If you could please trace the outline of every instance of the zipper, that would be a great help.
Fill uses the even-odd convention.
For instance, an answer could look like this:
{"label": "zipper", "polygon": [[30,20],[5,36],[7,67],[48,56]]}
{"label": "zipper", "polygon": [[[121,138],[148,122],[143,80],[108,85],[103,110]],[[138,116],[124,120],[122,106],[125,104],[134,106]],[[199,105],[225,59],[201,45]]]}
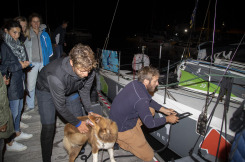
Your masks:
{"label": "zipper", "polygon": [[40,51],[40,39],[38,38],[38,34],[36,35],[37,37],[38,43],[39,53],[40,63],[42,60],[41,61]]}

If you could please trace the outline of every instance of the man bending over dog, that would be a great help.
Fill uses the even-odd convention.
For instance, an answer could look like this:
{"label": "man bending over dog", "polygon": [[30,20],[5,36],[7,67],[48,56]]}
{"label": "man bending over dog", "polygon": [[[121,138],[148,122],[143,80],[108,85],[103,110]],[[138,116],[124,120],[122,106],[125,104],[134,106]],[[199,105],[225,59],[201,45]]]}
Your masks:
{"label": "man bending over dog", "polygon": [[53,145],[53,141],[55,130],[55,115],[57,110],[60,115],[66,120],[73,125],[76,126],[81,133],[85,133],[89,130],[85,122],[82,122],[76,118],[79,116],[83,116],[82,105],[80,101],[82,101],[84,107],[87,112],[91,112],[90,90],[94,79],[95,73],[94,69],[97,63],[94,57],[94,54],[90,47],[80,44],[76,44],[70,52],[68,57],[57,59],[50,63],[41,70],[37,80],[37,97],[40,117],[42,126],[41,135],[41,145],[43,162],[51,162],[51,158]]}
{"label": "man bending over dog", "polygon": [[[166,122],[170,123],[174,123],[178,122],[178,118],[175,113],[173,109],[168,109],[163,107],[153,100],[151,95],[149,93],[154,92],[156,87],[159,85],[158,81],[159,77],[159,73],[157,69],[152,67],[147,66],[142,69],[138,72],[138,80],[133,81],[124,87],[122,91],[116,96],[112,103],[110,111],[110,118],[117,123],[118,127],[118,137],[117,142],[122,149],[129,151],[136,156],[144,161],[153,161],[154,154],[153,150],[146,140],[143,133],[141,128],[142,122],[148,128],[153,128],[158,127],[165,124]],[[167,117],[153,118],[155,110],[168,115]]]}

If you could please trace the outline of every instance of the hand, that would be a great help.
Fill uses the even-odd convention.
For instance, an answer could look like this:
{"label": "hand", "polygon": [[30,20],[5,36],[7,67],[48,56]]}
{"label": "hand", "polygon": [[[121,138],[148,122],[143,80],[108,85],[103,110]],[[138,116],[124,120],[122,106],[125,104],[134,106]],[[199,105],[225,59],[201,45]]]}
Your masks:
{"label": "hand", "polygon": [[162,107],[160,108],[160,112],[161,112],[167,115],[176,115],[177,114],[173,109],[169,109]]}
{"label": "hand", "polygon": [[7,126],[7,124],[4,125],[0,127],[0,132],[6,132]]}
{"label": "hand", "polygon": [[81,133],[85,133],[89,131],[88,127],[86,126],[86,122],[84,121],[82,121],[81,125],[78,127],[77,128],[80,132]]}
{"label": "hand", "polygon": [[92,127],[94,126],[94,125],[91,120],[87,119],[86,121],[86,125],[88,125]]}
{"label": "hand", "polygon": [[22,69],[23,69],[29,66],[30,62],[28,61],[19,61],[22,67]]}
{"label": "hand", "polygon": [[5,84],[6,85],[8,85],[10,81],[10,79],[6,79],[6,76],[3,77]]}
{"label": "hand", "polygon": [[174,124],[178,122],[179,122],[179,118],[177,116],[173,115],[170,115],[166,117],[166,122]]}

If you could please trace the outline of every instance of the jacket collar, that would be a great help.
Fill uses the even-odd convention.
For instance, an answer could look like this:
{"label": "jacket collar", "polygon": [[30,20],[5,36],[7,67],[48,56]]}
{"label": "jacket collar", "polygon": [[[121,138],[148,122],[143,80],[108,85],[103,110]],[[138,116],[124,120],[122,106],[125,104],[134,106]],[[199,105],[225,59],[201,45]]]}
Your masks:
{"label": "jacket collar", "polygon": [[70,65],[70,60],[69,56],[68,56],[64,58],[62,62],[62,67],[64,70],[65,71],[72,76],[75,77],[79,78],[75,73],[72,68],[71,63]]}

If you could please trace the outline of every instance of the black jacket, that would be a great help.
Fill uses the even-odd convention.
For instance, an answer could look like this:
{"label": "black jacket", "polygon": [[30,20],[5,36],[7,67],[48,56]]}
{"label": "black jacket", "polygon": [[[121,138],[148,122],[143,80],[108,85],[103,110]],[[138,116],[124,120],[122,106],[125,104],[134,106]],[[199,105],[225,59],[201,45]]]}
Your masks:
{"label": "black jacket", "polygon": [[24,85],[23,87],[24,79],[24,73],[21,65],[18,59],[14,54],[9,46],[4,42],[3,42],[1,46],[1,58],[0,71],[1,71],[3,76],[6,75],[7,69],[11,72],[11,76],[10,83],[8,87],[8,98],[10,101],[13,100],[22,99],[24,96]]}
{"label": "black jacket", "polygon": [[74,117],[71,113],[65,106],[65,100],[66,96],[68,96],[78,91],[81,98],[86,111],[89,112],[91,111],[90,90],[94,79],[95,73],[94,71],[91,72],[88,77],[84,78],[81,78],[76,75],[72,69],[71,64],[70,66],[69,56],[66,57],[54,60],[42,69],[39,74],[37,80],[37,89],[41,91],[46,91],[51,93],[55,106],[59,113],[70,123],[74,125],[78,124],[80,121]]}
{"label": "black jacket", "polygon": [[62,25],[61,25],[57,27],[54,32],[52,38],[52,43],[54,44],[58,43],[56,42],[56,36],[58,38],[58,42],[59,45],[63,45],[65,42],[66,29],[62,28]]}

